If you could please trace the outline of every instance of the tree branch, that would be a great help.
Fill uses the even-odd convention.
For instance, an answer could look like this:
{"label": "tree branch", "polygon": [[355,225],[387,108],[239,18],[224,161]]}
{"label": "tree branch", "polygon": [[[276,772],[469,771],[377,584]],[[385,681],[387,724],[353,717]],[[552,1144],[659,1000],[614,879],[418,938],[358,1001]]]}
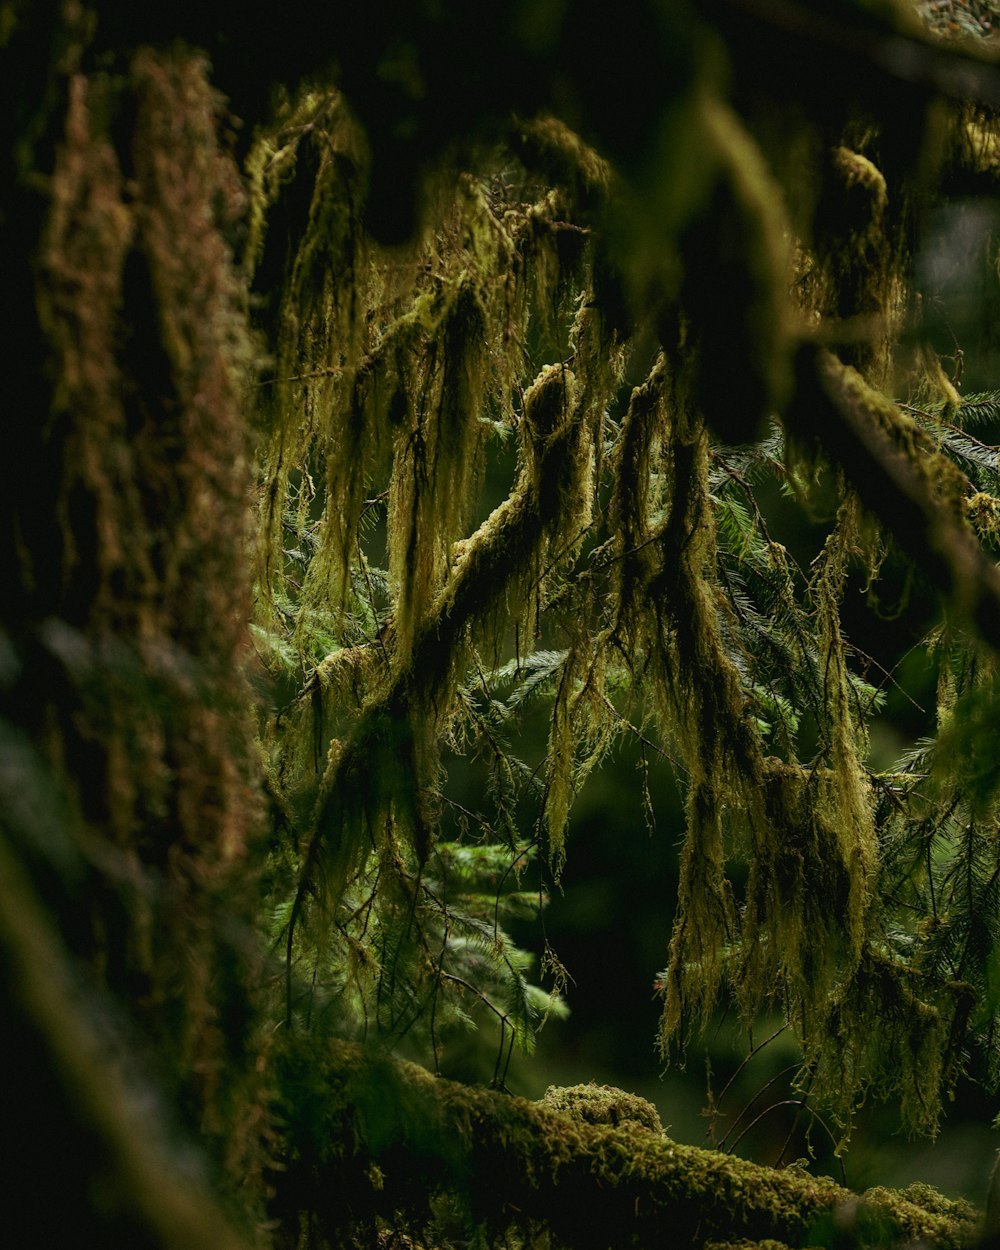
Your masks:
{"label": "tree branch", "polygon": [[972,1232],[970,1208],[937,1198],[933,1212],[887,1189],[862,1199],[827,1178],[774,1170],[717,1152],[679,1144],[641,1124],[592,1125],[536,1102],[438,1079],[416,1065],[372,1056],[356,1045],[336,1042],[289,1052],[281,1077],[299,1105],[284,1108],[294,1154],[276,1180],[279,1207],[317,1212],[334,1244],[337,1229],[357,1220],[402,1219],[418,1229],[432,1218],[432,1195],[451,1192],[473,1223],[496,1233],[515,1228],[528,1238],[545,1228],[557,1242],[581,1250],[605,1250],[606,1246],[702,1245],[714,1239],[727,1242],[775,1240],[791,1246],[828,1244],[835,1230],[857,1247],[919,1241],[942,1250],[959,1250]]}
{"label": "tree branch", "polygon": [[961,523],[954,511],[933,497],[927,476],[891,437],[884,422],[890,403],[832,355],[812,347],[802,347],[797,358],[797,391],[785,419],[791,434],[819,442],[826,454],[841,468],[863,503],[880,521],[994,649],[1000,652],[1000,572],[980,547],[972,531]]}

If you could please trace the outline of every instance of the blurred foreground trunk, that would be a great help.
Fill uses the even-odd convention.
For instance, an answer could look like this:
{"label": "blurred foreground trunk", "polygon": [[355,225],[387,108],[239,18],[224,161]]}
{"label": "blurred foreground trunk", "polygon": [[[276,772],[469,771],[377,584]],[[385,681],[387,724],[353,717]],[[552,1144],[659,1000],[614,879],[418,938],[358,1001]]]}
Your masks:
{"label": "blurred foreground trunk", "polygon": [[[237,166],[219,144],[224,114],[196,53],[138,51],[97,67],[86,62],[91,17],[69,4],[4,14],[3,213],[0,217],[7,377],[7,451],[0,461],[0,560],[5,586],[0,613],[0,807],[0,961],[3,965],[2,1025],[18,1111],[4,1116],[1,1148],[10,1193],[53,1195],[53,1201],[25,1204],[25,1244],[54,1244],[68,1212],[103,1245],[236,1245],[199,1187],[257,1185],[261,1114],[251,987],[257,956],[247,921],[252,885],[247,851],[259,822],[243,664],[249,583],[244,558],[249,479],[242,405],[249,353],[242,289],[226,241],[245,207]],[[203,1161],[182,1144],[194,1133],[206,1144]]]}

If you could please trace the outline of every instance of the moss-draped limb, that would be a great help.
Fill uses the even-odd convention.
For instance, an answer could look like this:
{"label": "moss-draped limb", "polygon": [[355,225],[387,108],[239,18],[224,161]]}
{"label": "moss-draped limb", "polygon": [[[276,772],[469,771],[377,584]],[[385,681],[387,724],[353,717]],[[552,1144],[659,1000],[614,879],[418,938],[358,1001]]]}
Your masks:
{"label": "moss-draped limb", "polygon": [[[853,535],[851,510],[845,510],[817,567],[811,594],[817,606],[819,662],[824,683],[823,757],[809,765],[765,755],[719,580],[715,516],[710,492],[707,436],[702,422],[688,410],[682,371],[670,391],[662,438],[671,487],[663,519],[650,537],[644,592],[655,605],[655,625],[623,633],[638,640],[664,732],[678,743],[688,774],[687,821],[677,912],[671,941],[660,1039],[664,1052],[683,1039],[690,1025],[706,1017],[726,981],[748,1019],[777,994],[796,1028],[809,1062],[821,1053],[829,1016],[859,965],[871,921],[875,855],[869,796],[860,761],[863,739],[852,717],[845,654],[835,608]],[[727,874],[727,857],[748,853],[750,868],[743,908],[738,910]],[[839,1089],[841,1111],[847,1116],[861,1077]],[[625,447],[630,446],[637,406],[627,417]]]}
{"label": "moss-draped limb", "polygon": [[[275,357],[258,388],[259,410],[270,430],[260,458],[263,480],[258,568],[259,618],[270,629],[293,602],[294,638],[304,656],[308,653],[308,615],[314,606],[344,623],[368,493],[388,468],[388,558],[399,660],[407,663],[416,634],[449,572],[453,543],[467,532],[491,417],[502,411],[502,430],[510,432],[509,396],[523,384],[524,346],[538,329],[563,353],[566,330],[589,253],[589,227],[578,222],[579,206],[562,191],[522,187],[523,201],[497,202],[489,160],[479,177],[453,170],[438,179],[439,222],[400,252],[382,252],[365,232],[362,185],[368,171],[365,145],[340,94],[306,92],[273,135],[261,138],[250,155],[255,226],[248,267],[256,256],[261,328],[275,341]],[[308,533],[310,556],[304,579],[288,563],[285,532]],[[571,151],[599,176],[602,163],[577,140]],[[289,219],[288,239],[258,224],[269,216]],[[580,372],[582,385],[589,384],[588,370],[609,356],[604,343]],[[572,132],[553,123],[543,132],[570,143]],[[272,288],[285,290],[279,308],[271,308]],[[563,234],[573,238],[573,247],[559,245]]]}
{"label": "moss-draped limb", "polygon": [[431,1220],[435,1196],[450,1192],[471,1223],[498,1237],[507,1229],[520,1231],[532,1241],[547,1230],[556,1245],[582,1250],[604,1250],[609,1246],[703,1246],[707,1241],[776,1240],[788,1246],[824,1246],[847,1233],[857,1247],[919,1241],[942,1250],[957,1250],[972,1238],[972,1213],[960,1203],[918,1204],[884,1189],[865,1200],[828,1180],[791,1170],[777,1171],[717,1152],[677,1144],[645,1124],[624,1121],[615,1128],[538,1103],[437,1079],[415,1065],[375,1057],[348,1043],[328,1043],[289,1050],[283,1069],[289,1154],[276,1178],[276,1214],[294,1220],[294,1211],[312,1211],[327,1243],[337,1244],[339,1227],[373,1225],[377,1216],[417,1228]]}
{"label": "moss-draped limb", "polygon": [[[660,1041],[665,1052],[696,1018],[706,1019],[722,983],[727,956],[738,943],[738,920],[726,869],[727,848],[737,823],[746,824],[748,808],[764,785],[765,760],[738,670],[726,648],[720,624],[715,579],[715,529],[708,493],[708,443],[703,423],[688,412],[683,388],[674,385],[665,445],[673,490],[656,542],[658,562],[646,588],[656,610],[656,627],[644,639],[663,731],[678,740],[688,773],[687,830],[682,854],[678,906],[671,940]],[[757,981],[744,994],[745,1003],[762,993]]]}
{"label": "moss-draped limb", "polygon": [[951,482],[955,468],[930,446],[911,445],[897,434],[903,419],[892,404],[829,353],[803,346],[797,357],[797,392],[786,419],[792,431],[818,441],[843,470],[862,501],[945,592],[959,612],[973,623],[984,640],[995,649],[1000,649],[1000,573],[980,547],[968,525],[961,521]]}
{"label": "moss-draped limb", "polygon": [[328,902],[334,899],[371,848],[384,847],[389,816],[422,857],[426,852],[432,822],[426,808],[426,791],[437,769],[437,741],[450,712],[456,683],[476,642],[489,639],[497,612],[514,615],[531,587],[538,558],[553,538],[574,527],[582,501],[590,501],[591,432],[575,399],[575,378],[571,371],[555,365],[543,371],[524,399],[529,455],[513,491],[470,538],[456,546],[451,575],[416,630],[407,662],[392,665],[384,687],[371,695],[346,741],[334,744],[322,781],[288,929],[289,977],[294,931],[306,899],[318,886]]}
{"label": "moss-draped limb", "polygon": [[612,598],[616,606],[615,632],[626,634],[626,643],[635,644],[633,627],[641,614],[641,598],[652,575],[655,552],[650,542],[653,506],[651,476],[659,439],[665,428],[665,405],[670,389],[670,375],[665,358],[660,355],[643,383],[632,390],[613,462],[614,485],[610,507],[610,525],[618,543],[619,557],[616,564]]}

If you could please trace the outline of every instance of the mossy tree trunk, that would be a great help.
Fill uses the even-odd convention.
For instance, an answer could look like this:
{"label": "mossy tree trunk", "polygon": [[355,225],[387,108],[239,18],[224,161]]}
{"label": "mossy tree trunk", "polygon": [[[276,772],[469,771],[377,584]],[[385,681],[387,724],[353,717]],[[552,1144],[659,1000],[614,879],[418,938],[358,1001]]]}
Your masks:
{"label": "mossy tree trunk", "polygon": [[68,5],[5,6],[2,253],[8,397],[0,508],[3,778],[1,865],[4,1055],[13,1056],[17,1112],[5,1117],[2,1151],[10,1189],[39,1195],[24,1207],[26,1244],[54,1244],[70,1209],[102,1244],[234,1245],[203,1176],[189,1195],[172,1134],[201,1134],[215,1179],[224,1188],[259,1188],[262,1104],[254,988],[260,965],[253,928],[254,852],[261,814],[244,671],[249,590],[246,557],[249,452],[243,407],[249,354],[244,292],[228,242],[246,211],[241,178],[223,139],[227,116],[202,56],[182,47],[121,49],[98,70],[90,48],[94,13]]}

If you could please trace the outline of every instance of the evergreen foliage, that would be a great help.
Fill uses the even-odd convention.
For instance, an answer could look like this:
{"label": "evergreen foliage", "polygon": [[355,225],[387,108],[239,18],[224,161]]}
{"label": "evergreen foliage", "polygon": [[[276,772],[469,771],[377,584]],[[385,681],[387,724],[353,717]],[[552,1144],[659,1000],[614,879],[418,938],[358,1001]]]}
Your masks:
{"label": "evergreen foliage", "polygon": [[[588,779],[632,739],[672,760],[685,801],[679,896],[665,953],[660,1053],[674,1061],[722,1003],[747,1023],[777,1012],[799,1041],[799,1088],[832,1112],[846,1142],[856,1108],[871,1095],[895,1100],[906,1129],[932,1134],[960,1075],[1000,1085],[1000,776],[994,745],[1000,702],[1000,486],[994,445],[1000,390],[961,395],[962,346],[943,359],[923,257],[931,208],[997,192],[1000,79],[987,50],[933,36],[904,2],[627,4],[618,18],[543,2],[471,18],[447,3],[342,18],[337,70],[275,38],[272,100],[260,102],[261,27],[220,38],[211,13],[179,16],[179,33],[120,6],[0,3],[4,199],[0,238],[34,351],[11,361],[10,393],[26,397],[24,463],[4,463],[0,549],[11,594],[0,618],[0,914],[4,1034],[45,1089],[41,1115],[71,1123],[74,1191],[109,1244],[238,1245],[350,1246],[416,1237],[581,1246],[676,1235],[687,1244],[965,1244],[971,1215],[923,1195],[872,1195],[845,1232],[837,1186],[672,1146],[644,1105],[612,1090],[616,1124],[593,1123],[591,1092],[554,1090],[541,1107],[448,1083],[392,1059],[400,1050],[444,1071],[463,1029],[493,1030],[495,1090],[550,1016],[565,1014],[569,975],[543,936],[532,956],[511,932],[539,918],[573,848],[572,807]],[[887,683],[851,640],[843,605],[856,579],[875,596],[888,560],[927,583],[936,623],[922,644],[939,677],[934,733],[888,765],[869,749]],[[33,1115],[17,1114],[1,1139],[22,1180],[39,1148]],[[812,559],[798,561],[775,517],[795,508],[821,532]],[[199,1133],[215,1170],[187,1193],[180,1138]],[[159,1132],[128,1154],[148,1084]],[[247,126],[238,140],[204,54],[205,45]],[[481,800],[470,808],[448,778],[463,770],[480,781]],[[525,69],[515,82],[492,63],[497,48]]]}
{"label": "evergreen foliage", "polygon": [[[573,796],[626,736],[652,737],[675,761],[687,799],[681,889],[663,984],[662,1052],[675,1055],[724,995],[747,1020],[776,1008],[793,1024],[803,1050],[802,1080],[848,1129],[853,1108],[873,1089],[898,1099],[908,1127],[931,1132],[956,1077],[970,1065],[992,1081],[996,999],[989,989],[997,918],[992,763],[969,753],[969,716],[990,714],[974,640],[951,623],[933,646],[942,656],[942,746],[878,772],[869,764],[868,729],[885,696],[861,671],[839,619],[847,578],[860,572],[872,588],[895,534],[845,464],[828,466],[803,413],[758,429],[758,412],[780,410],[794,371],[810,371],[837,423],[869,426],[937,534],[944,574],[995,532],[996,452],[971,432],[996,416],[996,392],[959,397],[915,319],[910,239],[927,187],[877,164],[894,139],[873,129],[812,158],[778,184],[766,147],[707,80],[689,104],[709,156],[700,209],[664,239],[656,289],[628,268],[648,226],[631,219],[627,185],[555,118],[516,123],[504,141],[434,173],[423,230],[406,250],[385,250],[364,234],[365,155],[343,99],[307,94],[249,156],[258,176],[256,256],[268,258],[267,226],[305,166],[311,173],[308,225],[290,251],[274,366],[259,382],[269,433],[261,461],[260,652],[290,701],[263,729],[273,796],[288,830],[272,903],[287,959],[288,1013],[354,1036],[376,1024],[389,1042],[422,1017],[437,1055],[441,1022],[484,1006],[525,1046],[533,1023],[522,963],[499,924],[527,854],[538,857],[544,891],[561,873]],[[806,571],[770,533],[759,491],[772,483],[830,517],[824,546]],[[481,811],[453,816],[445,763],[457,753],[481,760],[490,783]],[[550,705],[547,751],[539,762],[519,755],[518,726],[538,696]],[[482,878],[471,895],[452,894],[455,859],[493,865],[495,905]],[[940,139],[939,169],[965,159],[961,110]],[[477,979],[466,960],[474,934],[490,967]],[[607,297],[624,288],[627,314]]]}

